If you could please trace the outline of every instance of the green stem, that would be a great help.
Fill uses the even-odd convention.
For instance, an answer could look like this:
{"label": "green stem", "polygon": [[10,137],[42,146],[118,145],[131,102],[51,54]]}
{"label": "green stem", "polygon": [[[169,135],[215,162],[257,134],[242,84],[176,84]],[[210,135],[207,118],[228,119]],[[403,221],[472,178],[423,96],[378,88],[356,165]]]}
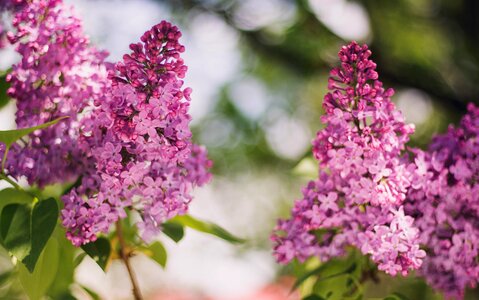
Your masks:
{"label": "green stem", "polygon": [[6,181],[12,185],[15,189],[19,190],[23,190],[17,183],[8,177],[5,173],[5,165],[7,157],[9,150],[10,147],[7,144],[7,146],[4,153],[1,164],[0,177],[0,179],[2,179]]}
{"label": "green stem", "polygon": [[6,175],[2,172],[1,171],[0,178],[1,179],[2,179],[6,181],[12,185],[15,189],[19,190],[23,190],[16,182],[11,179]]}
{"label": "green stem", "polygon": [[139,286],[132,268],[129,259],[129,253],[126,252],[127,248],[126,241],[124,240],[121,221],[117,221],[116,224],[116,230],[120,248],[119,250],[120,254],[120,256],[124,262],[128,272],[132,285],[132,289],[135,300],[143,300],[143,298],[140,291]]}
{"label": "green stem", "polygon": [[2,160],[1,167],[1,171],[0,169],[1,174],[5,174],[4,171],[5,169],[5,165],[7,157],[9,150],[9,148],[8,145],[5,149],[5,150]]}

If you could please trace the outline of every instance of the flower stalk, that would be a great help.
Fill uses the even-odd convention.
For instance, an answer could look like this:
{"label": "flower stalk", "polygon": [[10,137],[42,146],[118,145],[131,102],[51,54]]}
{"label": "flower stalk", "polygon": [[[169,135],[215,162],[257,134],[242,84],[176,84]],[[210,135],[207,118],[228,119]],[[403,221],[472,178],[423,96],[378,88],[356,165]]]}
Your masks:
{"label": "flower stalk", "polygon": [[119,249],[119,253],[121,258],[125,264],[127,269],[132,286],[132,290],[135,300],[141,300],[143,299],[136,276],[135,275],[129,259],[130,254],[127,250],[127,245],[125,240],[123,236],[123,232],[122,228],[121,221],[116,221],[116,232],[118,239],[120,248]]}

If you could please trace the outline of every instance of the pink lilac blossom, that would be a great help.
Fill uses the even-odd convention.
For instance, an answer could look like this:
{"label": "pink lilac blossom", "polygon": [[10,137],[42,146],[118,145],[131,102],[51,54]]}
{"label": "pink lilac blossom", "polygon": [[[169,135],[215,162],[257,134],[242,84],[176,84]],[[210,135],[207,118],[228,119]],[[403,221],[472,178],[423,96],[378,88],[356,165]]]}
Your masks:
{"label": "pink lilac blossom", "polygon": [[420,243],[426,245],[427,255],[420,272],[431,286],[444,292],[447,297],[457,299],[463,299],[466,287],[476,287],[479,280],[479,143],[479,109],[470,103],[467,113],[457,128],[451,126],[447,133],[434,137],[428,151],[415,150],[415,159],[418,167],[414,174],[412,187],[408,195],[408,200],[405,206],[407,213],[416,219],[416,223],[420,230]]}
{"label": "pink lilac blossom", "polygon": [[42,185],[73,180],[85,170],[85,156],[79,148],[77,141],[79,134],[79,120],[81,113],[104,93],[108,79],[104,59],[107,54],[92,47],[83,32],[80,20],[59,0],[33,0],[19,9],[13,19],[14,33],[9,33],[9,41],[16,46],[16,51],[21,55],[21,61],[14,65],[7,77],[10,87],[7,92],[17,103],[16,121],[18,128],[31,127],[65,116],[70,117],[52,127],[36,131],[27,138],[12,147],[7,160],[7,172],[15,178],[25,176],[30,184]]}
{"label": "pink lilac blossom", "polygon": [[275,256],[280,263],[287,263],[294,258],[303,261],[312,256],[317,256],[324,261],[336,256],[344,255],[348,246],[354,246],[378,264],[378,268],[393,276],[397,274],[406,275],[409,271],[420,267],[425,253],[418,245],[419,231],[413,224],[413,218],[404,214],[402,204],[412,180],[415,168],[402,153],[415,127],[405,124],[402,115],[391,101],[393,89],[384,89],[375,70],[376,64],[368,58],[371,54],[366,45],[362,46],[353,41],[349,46],[344,46],[339,53],[341,67],[332,69],[328,87],[330,91],[325,97],[323,104],[326,114],[322,118],[325,128],[319,131],[313,143],[313,153],[320,163],[319,178],[310,182],[303,190],[303,198],[295,202],[290,219],[279,221],[272,236]]}
{"label": "pink lilac blossom", "polygon": [[26,4],[25,0],[1,0],[0,3],[0,50],[8,45],[7,34],[8,32],[6,24],[8,19],[11,14],[16,12],[22,8]]}
{"label": "pink lilac blossom", "polygon": [[205,148],[192,144],[189,123],[191,118],[188,113],[191,89],[183,87],[183,78],[187,70],[180,55],[186,49],[179,42],[181,34],[177,27],[163,20],[141,36],[141,43],[130,44],[131,53],[124,56],[122,61],[109,74],[111,86],[103,98],[95,103],[96,107],[91,115],[82,121],[82,134],[80,138],[80,146],[91,153],[90,160],[93,165],[91,172],[83,177],[82,185],[63,198],[65,206],[62,212],[63,225],[68,229],[67,237],[77,246],[94,241],[98,233],[107,232],[113,223],[126,216],[126,208],[139,212],[141,219],[137,224],[142,237],[147,242],[160,232],[161,224],[176,215],[185,213],[192,198],[191,193],[193,187],[205,184],[210,178],[209,169],[212,163],[207,157]]}

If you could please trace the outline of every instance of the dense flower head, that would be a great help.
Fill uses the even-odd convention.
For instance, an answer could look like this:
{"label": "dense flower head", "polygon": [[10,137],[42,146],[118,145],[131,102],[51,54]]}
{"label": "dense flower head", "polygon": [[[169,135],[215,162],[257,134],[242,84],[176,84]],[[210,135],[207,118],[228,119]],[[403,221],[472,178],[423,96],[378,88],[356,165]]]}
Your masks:
{"label": "dense flower head", "polygon": [[79,114],[89,105],[103,94],[107,80],[107,72],[104,62],[106,54],[95,49],[84,34],[80,20],[59,0],[33,0],[18,8],[13,20],[14,33],[9,33],[9,41],[16,46],[16,51],[21,55],[21,61],[14,65],[11,72],[7,75],[7,80],[10,84],[8,91],[9,96],[16,100],[17,107],[16,120],[18,128],[31,127],[65,116],[69,117],[55,126],[32,133],[28,138],[13,146],[7,161],[7,167],[9,174],[15,177],[26,176],[29,183],[43,186],[47,184],[72,180],[84,170],[84,155],[80,150],[77,143],[79,135]]}
{"label": "dense flower head", "polygon": [[415,159],[418,167],[414,175],[414,183],[409,193],[405,211],[416,219],[416,224],[421,229],[420,242],[426,246],[428,255],[420,272],[433,287],[442,291],[449,297],[456,299],[463,298],[466,287],[475,287],[479,279],[479,152],[479,109],[470,103],[467,113],[457,128],[451,126],[446,134],[438,135],[434,137],[428,151],[415,150]]}
{"label": "dense flower head", "polygon": [[330,74],[329,85],[330,92],[325,96],[323,104],[326,113],[322,118],[325,128],[319,131],[313,143],[313,153],[320,163],[319,178],[310,182],[303,190],[303,198],[295,202],[291,218],[287,220],[280,220],[272,237],[275,247],[275,255],[279,262],[286,263],[295,258],[303,261],[312,256],[318,256],[323,261],[335,256],[343,256],[348,246],[354,246],[375,261],[380,269],[392,275],[401,274],[405,275],[411,270],[419,267],[425,254],[418,246],[418,230],[414,227],[412,218],[405,215],[401,205],[405,199],[415,168],[401,153],[414,130],[414,126],[405,124],[401,112],[396,109],[390,98],[393,94],[393,89],[384,89],[375,70],[376,64],[369,59],[371,53],[366,45],[361,46],[353,42],[347,46],[344,46],[339,53],[342,67],[333,69]]}
{"label": "dense flower head", "polygon": [[82,185],[64,197],[63,223],[68,229],[68,237],[76,246],[96,240],[96,234],[107,231],[112,223],[125,216],[127,207],[140,213],[141,220],[137,225],[144,240],[148,241],[160,231],[162,222],[179,214],[185,213],[192,198],[191,193],[193,187],[206,183],[210,178],[211,161],[207,158],[205,148],[192,144],[189,123],[191,118],[188,113],[191,89],[183,87],[183,78],[187,69],[179,55],[185,50],[179,42],[181,34],[177,27],[163,20],[140,37],[142,42],[130,45],[131,53],[124,56],[122,61],[109,74],[111,85],[104,97],[95,103],[96,107],[91,115],[83,120],[81,129],[80,148],[90,151],[91,172],[83,177]]}

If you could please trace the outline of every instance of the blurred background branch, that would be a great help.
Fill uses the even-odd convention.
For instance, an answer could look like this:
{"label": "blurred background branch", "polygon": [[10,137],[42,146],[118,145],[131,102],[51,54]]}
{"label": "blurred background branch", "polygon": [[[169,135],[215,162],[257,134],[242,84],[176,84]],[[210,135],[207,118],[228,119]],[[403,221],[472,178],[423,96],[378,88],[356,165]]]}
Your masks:
{"label": "blurred background branch", "polygon": [[[479,85],[475,84],[478,77],[478,42],[479,26],[478,22],[479,6],[476,1],[443,1],[399,1],[357,0],[366,9],[371,25],[371,32],[360,40],[367,41],[373,51],[382,79],[392,85],[420,89],[434,97],[436,102],[457,113],[464,113],[467,102],[479,100]],[[241,18],[236,23],[234,17],[240,5],[239,1],[217,1],[181,0],[181,5],[174,5],[175,10],[201,10],[216,14],[221,17],[244,37],[250,47],[262,55],[274,58],[277,62],[286,66],[292,71],[307,76],[329,67],[329,62],[317,53],[326,48],[330,48],[330,44],[345,43],[345,40],[327,28],[312,12],[310,2],[316,2],[334,6],[331,1],[308,1],[304,0],[290,1],[291,5],[296,5],[296,20],[283,34],[281,43],[268,37],[268,28],[248,29],[241,28]]]}

